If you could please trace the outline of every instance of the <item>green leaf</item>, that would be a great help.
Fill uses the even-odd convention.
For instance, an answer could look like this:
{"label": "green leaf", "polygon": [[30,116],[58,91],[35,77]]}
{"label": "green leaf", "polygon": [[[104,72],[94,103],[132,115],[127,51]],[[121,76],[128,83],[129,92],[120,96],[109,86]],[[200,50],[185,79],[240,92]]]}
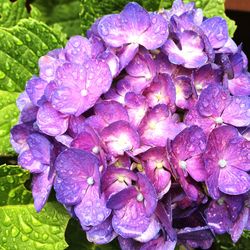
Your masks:
{"label": "green leaf", "polygon": [[[195,2],[197,8],[201,8],[203,10],[204,16],[208,17],[208,18],[216,16],[220,16],[226,19],[228,26],[229,33],[232,38],[237,27],[234,21],[227,17],[225,13],[225,0],[184,0],[185,3],[191,2]],[[160,3],[160,9],[163,8],[167,9],[171,8],[172,4],[175,1],[173,0],[161,0]]]}
{"label": "green leaf", "polygon": [[66,248],[67,244],[64,239],[64,234],[69,217],[64,208],[56,202],[48,202],[44,209],[39,213],[36,212],[32,204],[15,206],[11,205],[0,207],[0,243],[1,249],[7,250],[22,249],[62,250]]}
{"label": "green leaf", "polygon": [[[80,15],[82,22],[82,29],[84,33],[89,29],[96,19],[101,17],[107,14],[116,13],[120,12],[124,7],[127,3],[132,2],[128,0],[103,0],[100,5],[100,0],[81,0],[81,6],[82,10],[80,14]],[[141,5],[147,9],[147,10],[154,11],[158,10],[159,4],[159,0],[137,0],[133,2],[135,2],[139,3]]]}
{"label": "green leaf", "polygon": [[28,204],[32,202],[32,197],[31,192],[26,189],[24,185],[27,180],[28,180],[30,176],[29,172],[22,169],[18,166],[13,166],[4,165],[0,166],[0,207],[2,206],[11,205]]}
{"label": "green leaf", "polygon": [[20,0],[12,2],[9,0],[1,0],[0,3],[0,14],[1,12],[0,19],[0,26],[6,27],[10,27],[16,25],[19,20],[25,18],[31,17],[35,18],[39,16],[40,14],[38,10],[34,7],[26,5],[26,0]]}
{"label": "green leaf", "polygon": [[81,26],[81,21],[79,17],[80,5],[80,0],[49,0],[51,1],[45,0],[35,0],[32,5],[38,8],[41,13],[41,19],[49,25],[54,25],[56,24],[61,26],[62,27],[62,31],[64,32],[69,36],[70,36],[82,33]]}
{"label": "green leaf", "polygon": [[79,222],[72,218],[69,221],[65,234],[65,237],[67,242],[69,246],[66,250],[81,250],[79,249],[86,250],[84,249],[93,250],[118,250],[120,249],[117,240],[112,241],[112,243],[104,245],[97,245],[89,242],[87,241],[85,232],[83,231],[79,223]]}
{"label": "green leaf", "polygon": [[63,46],[64,43],[59,35],[45,24],[30,18],[20,20],[16,26],[8,28],[0,27],[0,156],[7,156],[13,154],[13,151],[9,142],[9,136],[10,128],[17,122],[18,116],[18,111],[15,104],[15,100],[19,94],[24,88],[26,81],[33,75],[38,73],[38,67],[37,63],[39,58],[51,50]]}

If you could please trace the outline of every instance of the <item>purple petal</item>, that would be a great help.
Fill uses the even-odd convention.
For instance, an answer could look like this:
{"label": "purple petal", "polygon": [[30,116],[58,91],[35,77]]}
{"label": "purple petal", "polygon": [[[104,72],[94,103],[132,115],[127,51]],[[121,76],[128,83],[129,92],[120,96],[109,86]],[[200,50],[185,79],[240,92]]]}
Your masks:
{"label": "purple petal", "polygon": [[112,221],[111,217],[110,217],[105,220],[105,221],[98,225],[93,227],[85,233],[89,242],[92,242],[96,244],[106,244],[112,241],[117,235],[114,231],[111,222]]}
{"label": "purple petal", "polygon": [[109,51],[104,51],[98,58],[102,60],[108,64],[112,77],[116,77],[118,75],[119,71],[119,59],[113,52]]}
{"label": "purple petal", "polygon": [[32,103],[28,103],[30,104],[26,104],[22,110],[20,116],[20,121],[24,123],[33,122],[36,120],[37,113],[38,111],[38,107],[33,105]]}
{"label": "purple petal", "polygon": [[205,168],[203,158],[202,160],[201,156],[196,156],[191,158],[186,161],[187,167],[187,171],[192,178],[198,182],[200,182],[205,181],[207,177],[207,173]]}
{"label": "purple petal", "polygon": [[221,192],[231,195],[237,195],[245,193],[250,190],[250,178],[249,174],[243,171],[230,166],[226,166],[226,167],[220,170],[220,172],[218,182],[219,188]]}
{"label": "purple petal", "polygon": [[184,124],[174,121],[166,105],[162,104],[159,104],[149,111],[143,119],[139,127],[139,133],[141,136],[141,140],[144,144],[152,146],[158,146],[162,147],[166,146],[167,138],[172,139],[185,127]]}
{"label": "purple petal", "polygon": [[214,18],[209,18],[204,21],[203,22],[201,26],[201,27],[208,39],[213,48],[217,49],[223,47],[227,41],[228,39],[228,30],[226,20],[220,17],[212,17]]}
{"label": "purple petal", "polygon": [[162,53],[157,54],[156,57],[155,61],[157,69],[157,72],[161,74],[169,74],[171,76],[175,71],[177,66],[169,62],[168,57],[168,56],[161,52]]}
{"label": "purple petal", "polygon": [[241,127],[248,126],[250,125],[250,98],[246,96],[242,96],[240,97],[233,97],[231,102],[225,109],[221,117],[225,123],[227,123],[237,127]]}
{"label": "purple petal", "polygon": [[120,14],[115,14],[104,16],[100,21],[98,25],[98,32],[106,44],[113,47],[119,47],[125,44],[130,43],[138,43],[139,38],[142,33],[150,26],[150,17],[146,10],[143,9],[139,4],[135,3],[128,3]]}
{"label": "purple petal", "polygon": [[74,211],[80,222],[83,227],[90,226],[96,226],[105,221],[109,216],[111,212],[111,210],[107,208],[106,207],[106,202],[103,194],[100,198],[99,192],[99,188],[95,186],[90,186],[86,191],[84,195],[83,193],[82,201],[78,204],[75,206]]}
{"label": "purple petal", "polygon": [[140,36],[139,40],[139,44],[144,46],[145,48],[149,50],[153,50],[158,48],[162,46],[166,41],[168,37],[169,32],[168,29],[168,24],[166,20],[160,15],[155,13],[150,13],[150,21],[151,23],[148,29],[141,35]]}
{"label": "purple petal", "polygon": [[66,58],[71,62],[75,63],[82,64],[90,58],[91,58],[91,45],[88,39],[84,37],[77,35],[79,36],[74,36],[70,38],[66,45],[65,50]]}
{"label": "purple petal", "polygon": [[68,128],[68,122],[69,118],[68,115],[63,114],[54,109],[49,103],[46,103],[40,107],[37,114],[37,124],[40,130],[44,133],[51,136],[55,136],[60,135],[66,132]]}
{"label": "purple petal", "polygon": [[175,98],[176,94],[175,87],[172,80],[170,76],[166,74],[160,74],[148,88],[144,90],[143,95],[146,96],[148,102],[150,107],[154,107],[158,104],[164,104],[168,106],[171,110],[174,110],[175,106]]}
{"label": "purple petal", "polygon": [[182,65],[187,68],[197,68],[202,66],[207,62],[208,58],[204,51],[204,45],[202,40],[195,32],[191,31],[184,31],[178,35],[179,40],[181,45],[181,49],[177,46],[173,40],[167,40],[167,41],[163,46],[163,52],[167,54],[171,63],[179,65]]}
{"label": "purple petal", "polygon": [[231,100],[230,94],[229,94],[228,90],[221,85],[217,84],[210,84],[207,88],[202,91],[199,100],[197,104],[197,108],[200,114],[204,116],[207,116],[220,117],[221,114],[223,110],[227,107]]}
{"label": "purple petal", "polygon": [[125,151],[129,151],[138,148],[140,145],[139,135],[135,129],[131,127],[129,123],[125,121],[117,121],[108,126],[108,127],[104,128],[101,134],[101,137],[107,148],[110,154],[114,156],[123,155]]}
{"label": "purple petal", "polygon": [[39,161],[43,164],[48,165],[50,165],[51,153],[53,147],[49,140],[45,137],[42,135],[37,133],[33,133],[28,137],[27,142],[29,146],[31,152],[35,160]]}
{"label": "purple petal", "polygon": [[99,161],[97,157],[90,153],[77,149],[67,149],[60,154],[57,158],[55,164],[56,171],[57,175],[54,186],[56,193],[58,201],[64,204],[69,205],[73,205],[80,202],[82,198],[82,194],[89,188],[90,189],[94,186],[99,185]]}
{"label": "purple petal", "polygon": [[34,105],[38,106],[38,103],[40,99],[41,99],[44,94],[45,89],[48,83],[40,78],[36,77],[32,77],[27,83],[25,89],[30,99]]}
{"label": "purple petal", "polygon": [[46,166],[47,168],[42,173],[34,175],[32,181],[32,193],[34,200],[34,205],[37,212],[40,212],[41,210],[44,206],[49,196],[51,189],[52,188],[55,176],[55,172],[48,166]]}
{"label": "purple petal", "polygon": [[39,161],[34,158],[30,150],[26,150],[19,155],[18,160],[18,164],[23,168],[28,170],[32,173],[42,173],[46,167],[45,165],[44,165]]}
{"label": "purple petal", "polygon": [[117,54],[117,55],[119,59],[119,67],[120,71],[126,67],[132,60],[137,53],[139,49],[139,45],[137,44],[132,43],[132,44],[125,45],[121,48]]}
{"label": "purple petal", "polygon": [[242,73],[239,77],[229,80],[228,81],[228,88],[233,95],[244,96],[249,96],[250,94],[250,75],[247,71],[247,73]]}
{"label": "purple petal", "polygon": [[154,239],[144,244],[140,249],[141,250],[149,250],[153,249],[162,250],[174,250],[176,246],[176,241],[167,240],[167,241],[162,237],[158,237],[160,238]]}

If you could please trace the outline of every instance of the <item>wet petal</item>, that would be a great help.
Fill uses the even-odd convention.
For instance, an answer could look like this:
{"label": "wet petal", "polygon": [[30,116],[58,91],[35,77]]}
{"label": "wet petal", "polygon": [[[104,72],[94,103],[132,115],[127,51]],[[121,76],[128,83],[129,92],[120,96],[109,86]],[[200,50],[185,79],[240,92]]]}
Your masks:
{"label": "wet petal", "polygon": [[207,177],[207,173],[205,167],[203,159],[202,160],[201,156],[196,156],[191,158],[186,161],[187,167],[187,171],[191,177],[195,180],[199,182],[205,181]]}
{"label": "wet petal", "polygon": [[247,71],[247,73],[242,73],[239,77],[228,80],[228,89],[230,90],[231,94],[238,96],[249,96],[250,94],[250,75]]}
{"label": "wet petal", "polygon": [[44,133],[51,136],[55,136],[63,134],[67,131],[68,127],[68,122],[69,118],[68,115],[63,114],[54,109],[49,103],[46,103],[40,107],[37,114],[37,124],[40,130]]}

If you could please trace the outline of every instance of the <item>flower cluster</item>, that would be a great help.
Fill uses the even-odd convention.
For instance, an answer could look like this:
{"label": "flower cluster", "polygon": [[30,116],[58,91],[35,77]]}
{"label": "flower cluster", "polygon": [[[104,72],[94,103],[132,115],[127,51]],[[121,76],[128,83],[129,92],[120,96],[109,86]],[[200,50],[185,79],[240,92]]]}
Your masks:
{"label": "flower cluster", "polygon": [[36,211],[42,210],[53,186],[58,201],[63,204],[72,216],[78,219],[89,240],[98,244],[105,244],[117,237],[122,249],[174,249],[177,242],[190,247],[210,248],[215,234],[230,233],[233,241],[237,242],[244,229],[250,229],[250,144],[249,140],[250,110],[250,76],[247,70],[247,60],[245,55],[229,36],[226,21],[220,17],[205,18],[201,10],[195,8],[193,3],[185,4],[180,0],[176,0],[171,10],[155,13],[148,12],[136,3],[129,3],[121,13],[104,16],[95,22],[87,33],[87,38],[79,36],[71,37],[65,48],[53,50],[39,60],[40,73],[29,80],[24,91],[16,102],[21,112],[19,124],[12,129],[11,142],[19,156],[19,164],[33,174],[32,189]]}

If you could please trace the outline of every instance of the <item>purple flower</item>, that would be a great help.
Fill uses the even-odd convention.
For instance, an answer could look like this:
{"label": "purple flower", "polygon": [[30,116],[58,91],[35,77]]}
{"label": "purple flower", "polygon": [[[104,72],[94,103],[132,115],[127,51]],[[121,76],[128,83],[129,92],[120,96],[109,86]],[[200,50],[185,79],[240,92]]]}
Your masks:
{"label": "purple flower", "polygon": [[237,195],[245,193],[250,189],[250,178],[248,173],[250,164],[249,163],[249,158],[248,158],[250,151],[249,142],[239,135],[238,131],[234,127],[228,126],[223,126],[213,130],[209,136],[206,150],[204,153],[203,157],[208,175],[208,179],[206,181],[209,193],[213,198],[219,198],[220,194],[219,190],[220,191],[226,194],[233,195]]}

